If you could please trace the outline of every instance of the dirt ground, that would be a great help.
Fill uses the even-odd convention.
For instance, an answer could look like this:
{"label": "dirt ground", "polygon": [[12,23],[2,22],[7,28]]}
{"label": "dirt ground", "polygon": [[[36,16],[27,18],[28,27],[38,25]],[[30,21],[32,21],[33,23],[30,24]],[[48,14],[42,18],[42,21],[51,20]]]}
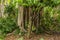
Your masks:
{"label": "dirt ground", "polygon": [[[49,35],[45,34],[41,35],[34,35],[36,34],[30,36],[32,37],[29,39],[25,36],[24,35],[24,40],[44,40],[42,39],[47,40],[60,40],[60,35],[55,35],[57,34],[53,35]],[[10,36],[6,36],[5,40],[16,40],[21,37],[18,35],[8,35]]]}

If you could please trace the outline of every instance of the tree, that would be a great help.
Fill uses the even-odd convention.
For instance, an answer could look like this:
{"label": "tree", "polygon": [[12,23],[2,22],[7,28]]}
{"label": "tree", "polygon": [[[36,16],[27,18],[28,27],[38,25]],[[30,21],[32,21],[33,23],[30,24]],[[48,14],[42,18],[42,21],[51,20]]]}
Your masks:
{"label": "tree", "polygon": [[0,17],[3,17],[4,15],[4,0],[1,0],[1,6],[0,4],[1,10]]}

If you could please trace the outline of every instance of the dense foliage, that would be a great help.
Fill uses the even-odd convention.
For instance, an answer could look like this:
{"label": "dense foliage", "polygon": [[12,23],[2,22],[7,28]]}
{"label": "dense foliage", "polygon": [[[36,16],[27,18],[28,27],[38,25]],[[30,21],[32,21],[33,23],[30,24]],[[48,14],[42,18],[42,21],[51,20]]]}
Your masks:
{"label": "dense foliage", "polygon": [[[24,0],[26,1],[22,0],[18,0],[19,5],[23,6],[32,7],[32,10],[36,11],[37,10],[43,10],[42,15],[40,21],[41,19],[41,26],[38,27],[38,31],[41,31],[39,32],[44,31],[48,31],[48,32],[50,31],[53,32],[51,31],[56,32],[60,32],[60,24],[59,26],[60,22],[60,18],[59,20],[60,16],[60,12],[59,7],[60,9],[59,4],[60,6],[60,0]],[[35,7],[35,8],[34,9],[34,7]],[[41,8],[43,9],[40,9]]]}
{"label": "dense foliage", "polygon": [[1,34],[5,35],[12,32],[17,29],[19,30],[19,27],[17,25],[15,20],[11,18],[0,18],[0,35],[3,35]]}
{"label": "dense foliage", "polygon": [[[51,31],[56,32],[60,32],[60,8],[59,10],[60,6],[60,0],[12,0],[8,1],[10,3],[6,5],[5,6],[5,12],[3,12],[9,15],[5,18],[0,18],[0,34],[6,34],[11,32],[15,30],[16,28],[19,29],[17,25],[17,20],[18,8],[19,10],[18,6],[23,6],[28,8],[29,7],[33,8],[32,9],[32,11],[38,11],[42,10],[42,14],[41,12],[42,16],[40,15],[41,16],[40,19],[40,23],[41,23],[39,27],[37,29],[38,29],[38,33],[48,31],[49,33],[49,31],[53,32]],[[35,32],[36,28],[33,26],[32,27],[32,32],[34,30]],[[26,25],[28,25],[27,23]],[[42,9],[41,10],[41,8],[42,8]],[[27,28],[27,27],[26,26],[26,28]]]}

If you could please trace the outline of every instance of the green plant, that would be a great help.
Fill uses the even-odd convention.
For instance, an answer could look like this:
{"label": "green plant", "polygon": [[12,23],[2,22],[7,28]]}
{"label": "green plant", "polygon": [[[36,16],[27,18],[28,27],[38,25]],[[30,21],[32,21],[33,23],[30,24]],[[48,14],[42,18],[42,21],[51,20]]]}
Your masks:
{"label": "green plant", "polygon": [[18,28],[18,27],[15,20],[10,18],[0,18],[0,34],[7,34],[14,31],[14,30]]}
{"label": "green plant", "polygon": [[13,14],[14,16],[17,12],[18,14],[17,9],[15,6],[17,5],[11,3],[11,4],[5,6],[5,13],[8,13],[8,15]]}
{"label": "green plant", "polygon": [[22,36],[21,38],[17,39],[20,40],[24,40]]}
{"label": "green plant", "polygon": [[[39,27],[35,29],[35,26],[34,27],[32,26],[32,29],[34,29],[33,31],[35,31],[35,30],[38,29],[38,33],[40,33],[40,32],[48,31],[49,32],[49,31],[60,31],[60,25],[59,24],[60,24],[60,11],[59,8],[57,6],[59,6],[60,5],[60,0],[15,0],[14,3],[13,2],[11,2],[12,3],[6,6],[5,11],[6,13],[8,13],[9,15],[12,15],[12,17],[15,17],[17,15],[13,16],[15,13],[18,13],[18,12],[15,12],[19,10],[16,10],[15,6],[16,6],[16,3],[18,3],[18,6],[23,6],[27,8],[31,7],[32,9],[31,10],[32,10],[32,14],[35,12],[37,13],[38,11],[42,10],[41,14],[42,14],[42,16],[40,15],[40,22],[41,23]],[[4,22],[2,22],[2,20],[1,20],[1,26],[5,27],[6,26],[7,28],[6,28],[6,31],[9,31],[9,32],[13,30],[11,30],[13,26],[12,25],[16,26],[16,23],[14,21],[16,21],[16,19],[15,18],[12,18],[12,19],[14,19],[14,21],[13,20],[11,20],[11,18],[9,18],[5,20],[5,19],[3,19]],[[26,26],[28,26],[28,24],[27,23],[25,23],[26,24]],[[8,27],[8,26],[11,26],[11,28]],[[3,23],[7,23],[3,25]],[[7,20],[8,22],[5,21]],[[0,32],[2,32],[1,30]],[[12,22],[10,23],[10,22]],[[7,25],[9,25],[7,26]],[[27,27],[26,28],[27,29]],[[5,28],[4,29],[5,30]],[[58,8],[58,9],[57,8]],[[57,9],[57,10],[56,9]],[[13,15],[12,15],[13,14]],[[7,29],[8,28],[8,29]]]}

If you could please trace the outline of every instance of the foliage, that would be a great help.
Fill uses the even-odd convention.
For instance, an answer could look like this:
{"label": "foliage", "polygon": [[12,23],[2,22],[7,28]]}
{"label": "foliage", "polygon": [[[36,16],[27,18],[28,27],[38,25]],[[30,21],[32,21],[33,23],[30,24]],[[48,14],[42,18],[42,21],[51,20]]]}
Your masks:
{"label": "foliage", "polygon": [[1,2],[1,0],[0,0],[0,4]]}
{"label": "foliage", "polygon": [[[35,7],[35,8],[32,8],[32,10],[36,11],[36,8],[39,11],[39,10],[43,10],[42,14],[43,16],[42,15],[40,20],[41,20],[41,26],[40,27],[38,27],[39,30],[38,31],[43,31],[42,28],[44,29],[44,31],[46,30],[46,31],[59,31],[60,25],[59,25],[60,24],[60,16],[59,16],[60,14],[59,14],[60,12],[59,8],[57,6],[59,6],[60,5],[60,0],[25,0],[25,1],[24,0],[20,0],[19,4],[22,6],[27,6],[27,7]],[[42,8],[42,9],[39,9]],[[58,9],[57,8],[58,8]],[[56,9],[57,9],[57,10]],[[41,30],[40,30],[41,29]]]}
{"label": "foliage", "polygon": [[17,39],[20,40],[24,40],[22,36],[21,38]]}
{"label": "foliage", "polygon": [[40,38],[39,40],[44,40],[44,38]]}
{"label": "foliage", "polygon": [[17,11],[16,4],[10,3],[9,5],[5,5],[5,13],[8,13],[8,15],[12,14],[15,15],[15,13],[19,13]]}
{"label": "foliage", "polygon": [[6,34],[12,32],[16,29],[18,28],[18,27],[15,20],[12,19],[8,17],[9,18],[0,18],[0,34]]}
{"label": "foliage", "polygon": [[[59,20],[60,14],[59,14],[60,12],[59,12],[60,11],[58,7],[54,7],[53,9],[52,7],[49,6],[44,7],[44,12],[43,12],[43,16],[42,16],[43,18],[41,18],[41,22],[42,24],[41,24],[44,27],[44,30],[46,30],[46,31],[51,31],[52,32],[53,31],[53,32],[58,32],[58,33],[60,32],[60,25],[59,26],[60,22],[59,22],[60,20]],[[59,21],[58,21],[59,20]],[[43,23],[42,22],[43,22]]]}
{"label": "foliage", "polygon": [[[41,16],[40,23],[42,24],[37,28],[38,29],[38,33],[43,32],[43,31],[57,31],[60,32],[60,25],[59,24],[60,24],[60,11],[58,6],[60,5],[60,0],[15,0],[13,1],[13,0],[10,0],[11,1],[10,4],[7,5],[5,5],[5,13],[8,13],[8,15],[10,15],[9,18],[2,18],[0,19],[0,25],[2,25],[0,26],[0,32],[2,34],[2,33],[9,33],[9,32],[12,32],[17,27],[17,23],[16,22],[17,21],[17,16],[16,16],[18,14],[18,7],[16,8],[16,3],[18,3],[18,5],[17,6],[21,5],[20,6],[24,6],[24,7],[31,7],[34,13],[34,11],[39,11],[42,10],[43,12],[41,13],[42,14],[42,16],[40,15]],[[36,28],[32,26],[32,30],[36,30]],[[10,17],[12,17],[11,19]],[[25,24],[28,25],[28,24]],[[41,9],[41,8],[43,8]],[[13,15],[11,16],[11,15]],[[15,19],[16,18],[16,19]],[[27,27],[26,28],[27,28]]]}

